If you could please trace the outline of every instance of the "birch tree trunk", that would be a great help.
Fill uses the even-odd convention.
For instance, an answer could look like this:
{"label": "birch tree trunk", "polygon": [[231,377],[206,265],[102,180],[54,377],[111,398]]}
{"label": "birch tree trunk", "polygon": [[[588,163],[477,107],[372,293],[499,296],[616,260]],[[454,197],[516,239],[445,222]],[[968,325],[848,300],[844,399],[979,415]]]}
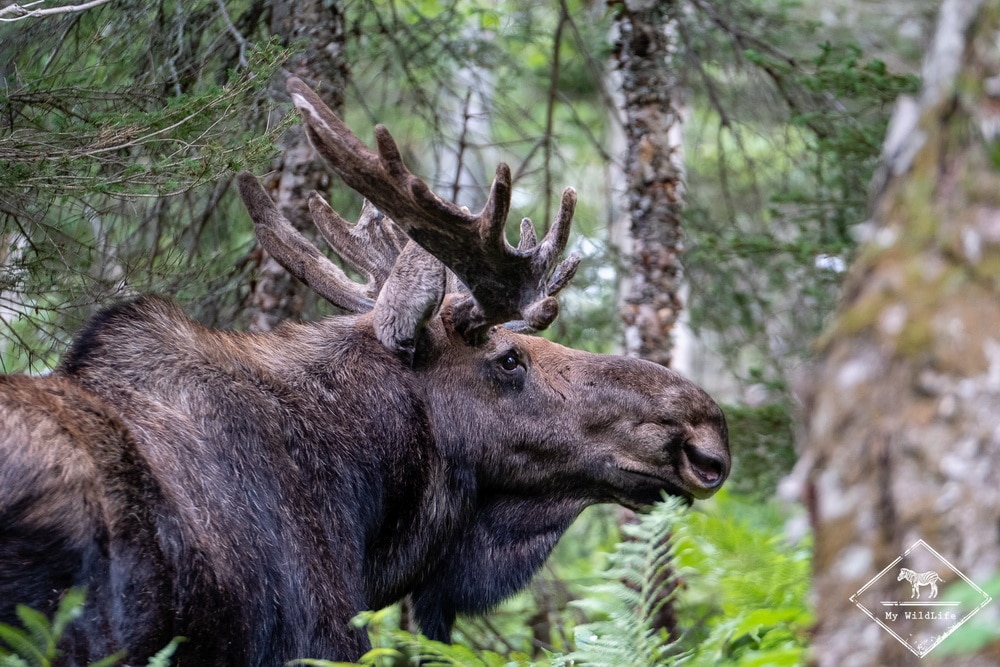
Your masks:
{"label": "birch tree trunk", "polygon": [[672,348],[671,333],[680,311],[678,255],[681,251],[680,213],[683,188],[680,145],[680,117],[675,104],[678,93],[671,15],[677,8],[672,1],[626,0],[617,5],[618,57],[625,122],[626,156],[625,162],[627,221],[628,232],[622,250],[624,257],[621,314],[625,329],[625,354],[647,359],[666,366],[670,365]]}
{"label": "birch tree trunk", "polygon": [[[679,283],[680,223],[682,184],[680,116],[674,103],[678,94],[673,23],[674,2],[662,0],[625,0],[616,5],[616,42],[625,136],[624,168],[626,219],[615,240],[623,259],[620,316],[623,322],[625,354],[671,366],[672,332],[680,311]],[[670,598],[675,587],[674,578],[664,574],[657,616],[650,619],[651,629],[664,629],[672,637],[677,638],[677,615]],[[633,511],[622,509],[618,517],[621,524],[636,521]]]}
{"label": "birch tree trunk", "polygon": [[[273,82],[276,97],[284,99],[284,77],[289,74],[301,78],[317,91],[331,109],[342,113],[349,70],[345,58],[345,24],[342,0],[276,0],[272,5],[271,32],[289,46],[301,42],[305,46],[287,63],[279,81]],[[280,155],[264,184],[280,210],[298,230],[311,240],[318,238],[308,212],[307,197],[312,190],[327,194],[330,188],[330,175],[326,167],[314,152],[299,124],[295,124],[283,138]],[[285,319],[295,319],[301,316],[312,293],[264,253],[249,307],[252,330],[267,331]]]}
{"label": "birch tree trunk", "polygon": [[[959,664],[974,667],[1000,664],[1000,642],[995,640],[971,654],[948,655],[949,638],[939,639],[948,623],[937,623],[934,637],[916,620],[900,624],[894,615],[929,600],[930,588],[911,586],[896,559],[922,540],[942,558],[936,558],[922,545],[910,554],[916,571],[936,571],[943,579],[939,601],[950,599],[950,592],[964,587],[970,601],[977,597],[970,584],[984,584],[1000,572],[1000,150],[1000,1],[945,0],[925,66],[924,87],[919,99],[899,104],[884,147],[884,180],[874,202],[871,236],[849,276],[841,309],[821,344],[821,359],[807,407],[805,451],[797,469],[815,528],[815,596],[817,619],[813,663],[831,667]],[[983,607],[971,621],[1000,628],[996,604],[982,600]],[[856,602],[879,608],[869,616]],[[940,640],[922,660],[918,653]]]}

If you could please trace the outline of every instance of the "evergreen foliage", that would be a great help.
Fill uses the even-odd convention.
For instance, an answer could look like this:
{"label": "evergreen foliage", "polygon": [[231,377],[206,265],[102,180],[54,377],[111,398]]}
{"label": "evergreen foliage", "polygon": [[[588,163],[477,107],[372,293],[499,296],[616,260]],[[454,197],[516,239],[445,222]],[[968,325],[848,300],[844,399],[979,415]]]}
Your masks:
{"label": "evergreen foliage", "polygon": [[691,199],[686,222],[691,245],[684,259],[692,289],[688,305],[695,334],[716,342],[728,369],[741,375],[744,382],[763,384],[780,397],[788,392],[790,374],[809,357],[809,347],[833,311],[843,271],[851,261],[856,243],[854,228],[867,218],[868,191],[891,108],[898,95],[915,92],[920,82],[915,75],[892,73],[883,61],[866,57],[857,45],[823,42],[817,47],[797,47],[806,57],[777,49],[774,44],[794,44],[813,31],[807,22],[772,21],[768,32],[737,40],[737,50],[719,50],[720,56],[700,65],[706,106],[696,103],[689,128],[694,148],[689,154]]}
{"label": "evergreen foliage", "polygon": [[251,44],[236,41],[213,2],[175,4],[167,0],[156,4],[123,1],[72,15],[0,25],[0,74],[5,84],[0,93],[0,371],[43,370],[54,365],[69,336],[100,303],[142,292],[169,293],[196,304],[204,320],[235,311],[238,302],[219,287],[229,282],[251,239],[249,225],[235,233],[225,219],[237,211],[228,181],[237,168],[258,168],[270,155],[280,123],[266,120],[271,109],[264,88],[287,52],[264,37]]}
{"label": "evergreen foliage", "polygon": [[789,407],[781,402],[757,407],[727,406],[725,410],[730,439],[730,448],[733,461],[732,472],[725,486],[730,492],[765,501],[773,497],[781,479],[790,473],[796,459],[793,418]]}

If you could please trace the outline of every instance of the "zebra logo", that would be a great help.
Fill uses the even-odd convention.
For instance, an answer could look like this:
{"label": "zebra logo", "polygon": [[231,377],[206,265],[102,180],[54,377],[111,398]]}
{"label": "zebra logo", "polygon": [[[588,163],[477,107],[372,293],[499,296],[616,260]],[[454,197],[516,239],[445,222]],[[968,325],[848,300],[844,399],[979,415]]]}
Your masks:
{"label": "zebra logo", "polygon": [[[886,565],[849,599],[869,618],[918,657],[922,658],[973,616],[992,602],[992,598],[962,572],[924,541],[919,538],[913,545]],[[904,587],[903,580],[909,585],[910,596],[903,594]]]}
{"label": "zebra logo", "polygon": [[931,587],[929,599],[935,599],[938,595],[937,581],[946,581],[934,571],[928,571],[919,573],[907,568],[901,568],[896,581],[903,581],[904,579],[909,582],[912,588],[911,599],[915,598],[920,599],[920,587],[928,585]]}

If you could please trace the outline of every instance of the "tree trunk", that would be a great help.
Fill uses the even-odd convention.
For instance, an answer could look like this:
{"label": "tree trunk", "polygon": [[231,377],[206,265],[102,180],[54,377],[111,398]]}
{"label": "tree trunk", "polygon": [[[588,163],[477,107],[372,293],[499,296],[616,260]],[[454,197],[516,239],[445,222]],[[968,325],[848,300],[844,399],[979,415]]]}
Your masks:
{"label": "tree trunk", "polygon": [[1000,572],[1000,229],[1000,81],[997,76],[1000,59],[1000,1],[958,0],[944,2],[924,73],[924,89],[919,99],[900,102],[885,144],[884,178],[875,202],[871,236],[849,276],[841,309],[821,344],[812,395],[807,401],[804,456],[797,465],[815,529],[815,596],[817,620],[813,657],[817,665],[960,665],[972,667],[1000,664],[1000,640],[958,656],[948,654],[948,638],[940,638],[956,624],[948,618],[927,622],[913,615],[907,622],[902,612],[923,611],[933,592],[905,580],[904,565],[917,572],[936,571],[944,580],[937,602],[963,596],[955,622],[984,605],[971,622],[998,628],[997,611],[976,588]]}
{"label": "tree trunk", "polygon": [[[620,314],[624,327],[625,354],[670,367],[672,347],[672,331],[680,310],[679,273],[681,194],[683,190],[680,145],[680,116],[675,105],[678,92],[676,69],[672,56],[675,50],[672,13],[677,9],[672,1],[625,0],[616,5],[616,53],[622,94],[625,137],[625,198],[627,209],[624,234],[617,239],[623,262]],[[670,637],[677,638],[677,614],[670,599],[676,586],[673,574],[664,574],[657,617],[649,619],[651,630],[665,629]],[[634,512],[623,509],[618,516],[621,524],[635,522]]]}
{"label": "tree trunk", "polygon": [[681,251],[680,213],[683,188],[680,145],[680,116],[677,110],[678,85],[673,55],[676,48],[673,44],[672,14],[676,9],[674,2],[651,2],[647,0],[627,0],[617,5],[617,52],[623,97],[627,151],[625,165],[628,234],[623,248],[624,274],[621,315],[625,328],[625,348],[628,355],[644,358],[666,366],[671,365],[671,333],[680,311],[678,255]]}
{"label": "tree trunk", "polygon": [[[317,91],[331,109],[342,112],[349,69],[344,57],[345,26],[342,0],[276,0],[272,5],[271,32],[288,45],[303,44],[274,84],[276,98],[285,99],[284,84],[286,73],[301,78]],[[316,156],[300,125],[296,123],[282,139],[281,153],[264,184],[280,210],[298,230],[311,240],[315,240],[317,235],[308,212],[307,197],[314,190],[327,195],[330,188],[330,175],[324,163]],[[252,330],[269,331],[282,320],[300,318],[312,298],[312,292],[293,278],[272,259],[262,252],[258,280],[254,287],[249,308]]]}

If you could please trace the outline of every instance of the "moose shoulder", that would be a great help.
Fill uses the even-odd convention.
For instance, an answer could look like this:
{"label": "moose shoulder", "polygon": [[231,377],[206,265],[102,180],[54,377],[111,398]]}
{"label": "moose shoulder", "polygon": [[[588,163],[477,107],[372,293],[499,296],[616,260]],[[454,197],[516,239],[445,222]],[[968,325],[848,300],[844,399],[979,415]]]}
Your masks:
{"label": "moose shoulder", "polygon": [[605,501],[643,507],[665,492],[689,498],[708,497],[721,485],[730,470],[726,428],[721,410],[702,390],[670,370],[639,360],[581,352],[529,335],[551,323],[558,311],[555,296],[576,270],[576,257],[561,262],[575,199],[568,189],[551,231],[539,241],[526,220],[518,247],[509,246],[503,232],[510,201],[510,172],[501,164],[484,210],[476,215],[440,199],[406,169],[389,134],[377,127],[378,154],[358,141],[303,82],[291,78],[287,86],[314,145],[346,182],[370,200],[357,224],[349,225],[316,196],[309,202],[313,218],[334,249],[369,281],[356,284],[290,227],[252,176],[240,175],[240,189],[263,247],[318,294],[352,313],[305,325],[287,324],[267,335],[214,331],[195,323],[170,302],[147,297],[107,309],[80,332],[57,370],[47,377],[0,377],[0,622],[14,622],[18,602],[50,613],[69,586],[86,586],[88,606],[63,639],[67,662],[81,665],[124,648],[137,663],[179,635],[188,638],[177,654],[178,665],[274,665],[293,658],[357,659],[368,647],[366,635],[348,623],[357,612],[409,597],[419,627],[430,637],[446,641],[456,614],[485,611],[526,584],[571,521],[588,505]]}

